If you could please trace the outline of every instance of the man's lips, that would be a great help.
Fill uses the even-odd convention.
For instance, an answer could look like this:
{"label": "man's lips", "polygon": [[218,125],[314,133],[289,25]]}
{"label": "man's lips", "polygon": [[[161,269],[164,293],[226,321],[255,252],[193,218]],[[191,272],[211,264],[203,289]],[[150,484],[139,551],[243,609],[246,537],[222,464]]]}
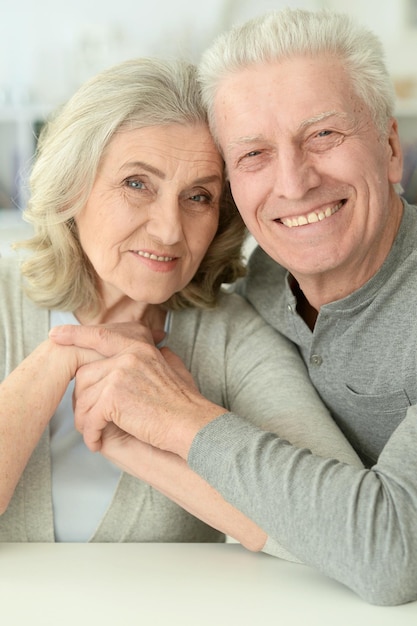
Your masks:
{"label": "man's lips", "polygon": [[345,200],[344,200],[333,206],[329,206],[323,209],[311,212],[310,213],[298,216],[294,216],[278,219],[282,224],[290,228],[301,226],[314,223],[320,222],[330,217],[334,214],[345,204]]}

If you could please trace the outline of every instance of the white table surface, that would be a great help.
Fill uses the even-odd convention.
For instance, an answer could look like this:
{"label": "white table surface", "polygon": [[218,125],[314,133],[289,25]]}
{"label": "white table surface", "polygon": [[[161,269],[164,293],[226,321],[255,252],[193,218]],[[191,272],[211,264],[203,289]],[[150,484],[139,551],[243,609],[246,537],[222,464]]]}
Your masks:
{"label": "white table surface", "polygon": [[396,607],[382,607],[369,605],[344,586],[327,578],[309,567],[280,560],[261,553],[250,553],[237,544],[14,544],[0,543],[0,625],[5,626],[108,626],[192,626],[244,626],[248,625],[315,626],[417,626],[417,602]]}

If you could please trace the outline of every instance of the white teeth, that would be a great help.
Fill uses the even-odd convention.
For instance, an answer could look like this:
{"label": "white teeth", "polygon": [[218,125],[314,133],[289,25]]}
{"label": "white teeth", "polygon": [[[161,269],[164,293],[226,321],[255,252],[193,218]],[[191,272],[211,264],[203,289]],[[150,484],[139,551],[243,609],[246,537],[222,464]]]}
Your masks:
{"label": "white teeth", "polygon": [[341,202],[333,207],[327,207],[324,211],[314,212],[309,213],[307,216],[302,216],[289,218],[285,218],[281,219],[282,224],[290,228],[304,225],[318,222],[323,220],[329,217],[339,210],[343,204],[343,202]]}
{"label": "white teeth", "polygon": [[319,217],[316,213],[312,212],[314,213],[310,213],[307,217],[308,223],[314,223],[319,221]]}
{"label": "white teeth", "polygon": [[143,257],[162,262],[167,262],[171,261],[175,258],[174,257],[162,256],[157,256],[157,255],[142,251],[137,251],[138,255]]}

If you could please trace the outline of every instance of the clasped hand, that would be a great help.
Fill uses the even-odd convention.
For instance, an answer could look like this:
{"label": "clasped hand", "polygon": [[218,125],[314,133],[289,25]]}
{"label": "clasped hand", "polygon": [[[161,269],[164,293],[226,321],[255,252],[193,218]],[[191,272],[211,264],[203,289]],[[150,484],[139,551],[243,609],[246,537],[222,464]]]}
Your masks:
{"label": "clasped hand", "polygon": [[74,326],[68,325],[54,328],[49,335],[56,343],[93,349],[106,358],[82,366],[77,370],[73,402],[76,428],[83,434],[84,440],[91,451],[101,451],[106,432],[114,438],[115,427],[107,428],[111,424],[118,426],[121,438],[127,434],[155,447],[176,453],[186,459],[192,440],[204,421],[196,421],[195,416],[203,413],[201,409],[205,405],[210,407],[208,414],[213,418],[225,410],[212,404],[200,395],[191,376],[179,358],[167,348],[157,349],[149,329],[135,322],[104,326]]}

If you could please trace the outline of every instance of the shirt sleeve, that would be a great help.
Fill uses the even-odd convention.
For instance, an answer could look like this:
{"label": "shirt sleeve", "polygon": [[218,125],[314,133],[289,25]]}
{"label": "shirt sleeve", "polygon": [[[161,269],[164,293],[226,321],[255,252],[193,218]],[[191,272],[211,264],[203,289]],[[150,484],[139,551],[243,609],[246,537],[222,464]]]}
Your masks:
{"label": "shirt sleeve", "polygon": [[369,470],[333,459],[325,459],[313,454],[307,449],[293,446],[273,433],[266,432],[246,419],[231,413],[224,414],[203,428],[196,436],[191,448],[188,460],[190,467],[204,478],[230,502],[265,530],[273,542],[278,541],[297,558],[350,587],[366,600],[374,604],[392,605],[417,600],[417,457],[415,449],[417,438],[417,406],[409,408],[407,416],[388,441],[376,465]]}

